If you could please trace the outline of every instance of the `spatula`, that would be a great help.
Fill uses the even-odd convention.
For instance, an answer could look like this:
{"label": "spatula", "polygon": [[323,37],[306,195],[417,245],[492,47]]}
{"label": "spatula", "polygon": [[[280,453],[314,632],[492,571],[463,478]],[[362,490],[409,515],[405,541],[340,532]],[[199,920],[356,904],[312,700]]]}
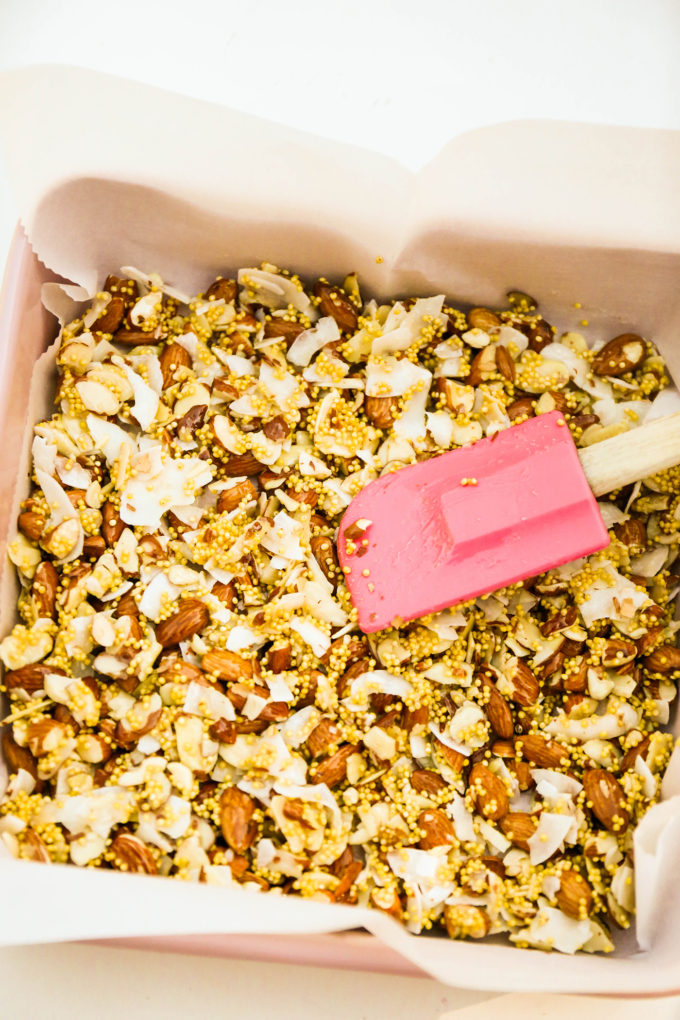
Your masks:
{"label": "spatula", "polygon": [[577,451],[563,416],[556,410],[495,434],[474,444],[409,466],[372,482],[357,495],[344,514],[338,536],[339,557],[362,631],[369,633],[437,611],[535,575],[606,547],[610,539],[594,498],[680,463],[680,412]]}

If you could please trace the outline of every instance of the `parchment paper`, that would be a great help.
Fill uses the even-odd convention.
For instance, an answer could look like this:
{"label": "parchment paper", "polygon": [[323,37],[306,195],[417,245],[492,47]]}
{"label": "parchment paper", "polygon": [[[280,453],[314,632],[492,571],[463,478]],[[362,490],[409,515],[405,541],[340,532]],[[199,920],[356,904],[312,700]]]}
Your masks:
{"label": "parchment paper", "polygon": [[[545,314],[567,328],[585,316],[604,335],[631,329],[652,337],[680,379],[678,272],[680,268],[680,138],[677,133],[566,124],[518,123],[483,129],[455,140],[417,177],[381,155],[324,141],[221,108],[91,72],[43,66],[0,75],[0,139],[28,236],[46,266],[93,293],[107,272],[127,263],[158,272],[183,289],[200,290],[219,272],[266,259],[308,274],[338,275],[356,268],[366,289],[376,294],[445,292],[461,301],[499,303],[508,287],[520,287],[539,297]],[[680,769],[675,761],[660,804],[650,810],[636,833],[637,939],[622,938],[613,957],[570,957],[488,943],[480,945],[413,936],[380,912],[102,871],[0,860],[0,944],[190,933],[319,933],[363,927],[435,978],[456,986],[492,990],[659,994],[680,988],[676,946],[680,943]],[[25,387],[29,423],[50,412],[50,357],[35,366],[29,403],[30,365],[0,381],[0,390]],[[2,448],[20,481],[13,501],[24,496],[28,433],[22,450]],[[0,623],[5,629],[14,606],[11,570],[3,571]],[[51,307],[63,299],[53,290],[47,297]]]}

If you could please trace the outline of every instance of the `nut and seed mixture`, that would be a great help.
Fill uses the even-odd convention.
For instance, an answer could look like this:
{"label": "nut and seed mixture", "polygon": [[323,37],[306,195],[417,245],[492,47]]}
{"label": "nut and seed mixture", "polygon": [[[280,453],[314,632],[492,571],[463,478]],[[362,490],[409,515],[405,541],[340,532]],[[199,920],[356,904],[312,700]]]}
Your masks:
{"label": "nut and seed mixture", "polygon": [[360,633],[336,555],[337,524],[355,494],[377,477],[557,408],[581,447],[640,425],[669,381],[662,360],[648,341],[630,333],[591,346],[579,332],[556,333],[527,294],[511,292],[505,309],[458,311],[441,296],[385,302],[363,301],[356,276],[305,285],[296,275],[265,264],[216,281],[194,298],[131,268],[109,278],[89,309],[60,332],[55,412],[35,427],[30,496],[22,505],[9,554],[20,576],[19,622],[0,645],[9,708],[1,738],[11,780],[0,804],[0,839],[15,857],[150,874],[374,907],[400,919],[410,930],[473,939],[505,932],[514,944],[567,951],[611,951],[613,926],[628,927],[634,908],[633,829],[658,794],[674,741],[665,731],[680,669],[673,609],[680,533],[680,469],[660,473],[599,503],[612,540],[607,550],[467,604],[369,637]]}

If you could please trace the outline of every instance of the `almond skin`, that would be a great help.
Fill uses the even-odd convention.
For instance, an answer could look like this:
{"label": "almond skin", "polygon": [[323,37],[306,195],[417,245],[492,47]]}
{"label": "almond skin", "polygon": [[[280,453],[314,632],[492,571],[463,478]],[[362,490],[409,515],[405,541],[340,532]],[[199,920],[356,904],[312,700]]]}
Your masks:
{"label": "almond skin", "polygon": [[366,396],[364,402],[364,409],[368,420],[379,429],[387,429],[391,427],[394,422],[399,405],[398,399],[390,396],[384,397],[372,397]]}
{"label": "almond skin", "polygon": [[609,341],[598,353],[592,362],[592,370],[596,375],[605,376],[620,376],[633,370],[639,366],[645,358],[647,349],[645,341],[638,334],[624,333]]}
{"label": "almond skin", "polygon": [[267,438],[275,442],[279,442],[287,437],[290,432],[290,427],[282,415],[278,415],[263,425],[262,430]]}
{"label": "almond skin", "polygon": [[632,517],[626,521],[620,522],[614,525],[612,529],[618,540],[626,546],[641,550],[646,548],[647,544],[647,537],[645,524],[641,519]]}
{"label": "almond skin", "polygon": [[416,791],[420,793],[431,794],[437,794],[449,786],[442,777],[437,773],[428,769],[416,769],[411,774],[411,784]]}
{"label": "almond skin", "polygon": [[538,816],[523,812],[508,812],[499,822],[499,827],[506,837],[516,846],[524,851],[529,852],[528,840],[532,837],[538,824]]}
{"label": "almond skin", "polygon": [[181,600],[178,609],[172,616],[158,624],[155,630],[156,640],[164,647],[172,647],[198,633],[209,623],[210,615],[207,606],[200,600],[193,598]]}
{"label": "almond skin", "polygon": [[19,514],[17,523],[20,531],[30,540],[36,542],[40,540],[46,523],[46,517],[34,511],[26,511]]}
{"label": "almond skin", "polygon": [[305,327],[300,323],[296,321],[289,321],[279,317],[266,320],[264,328],[264,338],[277,338],[279,337],[289,345],[304,331]]}
{"label": "almond skin", "polygon": [[125,303],[123,298],[119,296],[112,296],[107,306],[100,317],[92,324],[90,328],[92,332],[114,333],[119,327],[123,319],[125,312]]}
{"label": "almond skin", "polygon": [[34,606],[39,617],[54,618],[55,614],[57,588],[59,584],[59,576],[51,561],[42,561],[37,568],[33,580],[31,590]]}
{"label": "almond skin", "polygon": [[331,745],[339,743],[341,736],[341,730],[333,720],[325,717],[321,719],[319,723],[310,734],[307,740],[307,746],[313,757],[317,757],[326,752]]}
{"label": "almond skin", "polygon": [[265,663],[267,669],[276,674],[286,671],[291,667],[292,661],[292,651],[290,643],[286,643],[278,646],[271,647],[266,654]]}
{"label": "almond skin", "polygon": [[137,836],[128,832],[119,832],[113,841],[110,850],[114,864],[119,870],[133,873],[152,874],[157,874],[157,865],[151,849]]}
{"label": "almond skin", "polygon": [[510,382],[514,383],[516,373],[515,364],[507,348],[503,345],[498,345],[496,349],[496,364],[499,372]]}
{"label": "almond skin", "polygon": [[625,795],[619,783],[611,773],[604,769],[587,769],[583,775],[583,783],[587,799],[592,805],[593,814],[609,831],[622,832],[627,828],[630,818],[629,813],[625,805]]}
{"label": "almond skin", "polygon": [[347,760],[351,754],[357,753],[360,749],[359,744],[344,744],[334,754],[322,760],[319,764],[315,774],[310,781],[315,784],[324,783],[331,788],[344,780],[347,772]]}
{"label": "almond skin", "polygon": [[220,492],[217,500],[216,507],[218,513],[230,512],[237,508],[243,500],[251,501],[257,498],[258,490],[251,480],[246,478],[243,482],[239,482],[227,489]]}
{"label": "almond skin", "polygon": [[649,734],[638,744],[634,747],[630,748],[623,757],[620,762],[620,769],[622,773],[633,768],[638,757],[646,758],[649,748],[651,740]]}
{"label": "almond skin", "polygon": [[323,280],[318,280],[313,288],[313,293],[319,300],[319,310],[322,316],[329,316],[333,318],[341,331],[352,333],[356,331],[358,320],[357,311],[342,289]]}
{"label": "almond skin", "polygon": [[575,919],[584,919],[591,913],[593,905],[593,893],[588,883],[579,872],[572,868],[561,873],[560,887],[556,895],[557,904],[566,915]]}
{"label": "almond skin", "polygon": [[435,738],[435,746],[437,751],[444,759],[449,767],[455,772],[460,773],[463,769],[467,760],[465,756],[461,753],[452,748],[450,748],[442,742]]}
{"label": "almond skin", "polygon": [[101,530],[104,540],[110,548],[117,542],[125,528],[125,524],[120,518],[118,509],[107,500],[102,507],[102,525]]}
{"label": "almond skin", "polygon": [[633,642],[621,639],[607,639],[602,656],[602,665],[609,669],[618,669],[629,664],[635,659],[637,652],[636,646]]}
{"label": "almond skin", "polygon": [[418,844],[419,849],[425,850],[444,845],[454,845],[458,842],[452,822],[445,813],[437,809],[427,809],[418,816],[418,826],[424,833]]}
{"label": "almond skin", "polygon": [[569,762],[569,752],[567,748],[556,742],[535,734],[527,734],[517,739],[516,746],[522,757],[536,766],[546,768],[557,768],[566,761]]}
{"label": "almond skin", "polygon": [[310,548],[318,564],[324,575],[331,584],[337,585],[339,577],[339,567],[334,543],[329,537],[323,536],[313,536],[310,541]]}
{"label": "almond skin", "polygon": [[674,646],[665,644],[660,646],[653,651],[644,660],[644,665],[649,672],[667,674],[674,673],[680,669],[680,649]]}
{"label": "almond skin", "polygon": [[223,300],[228,304],[235,300],[238,292],[238,286],[236,280],[225,278],[217,278],[206,291],[204,296],[208,301],[212,298],[216,300]]}
{"label": "almond skin", "polygon": [[469,786],[478,813],[488,820],[499,820],[507,814],[509,805],[508,796],[505,785],[502,780],[481,763],[477,763],[471,768],[469,776]]}
{"label": "almond skin", "polygon": [[485,676],[482,679],[482,688],[487,699],[483,707],[492,729],[497,736],[503,739],[510,739],[514,732],[514,722],[512,712],[507,702],[489,678]]}
{"label": "almond skin", "polygon": [[16,773],[21,769],[25,770],[35,779],[37,779],[37,764],[36,760],[28,748],[21,747],[15,740],[10,726],[5,726],[2,731],[2,750],[5,763],[10,774]]}
{"label": "almond skin", "polygon": [[250,451],[243,454],[231,454],[224,466],[224,471],[227,476],[235,477],[244,475],[249,476],[257,475],[267,470],[267,467],[258,461]]}
{"label": "almond skin", "polygon": [[257,824],[252,820],[256,805],[254,799],[236,787],[230,787],[222,793],[220,800],[220,824],[223,836],[228,845],[237,853],[244,853],[253,843],[257,835]]}
{"label": "almond skin", "polygon": [[237,654],[227,650],[213,650],[203,655],[202,666],[205,671],[225,681],[236,681],[251,678],[253,674],[253,668],[250,662]]}
{"label": "almond skin", "polygon": [[8,690],[23,689],[29,694],[34,694],[43,689],[45,676],[50,673],[60,673],[64,671],[39,663],[19,667],[19,669],[7,671],[4,677],[4,683]]}
{"label": "almond skin", "polygon": [[518,658],[516,666],[510,678],[510,682],[512,689],[508,696],[516,703],[524,707],[529,707],[537,702],[540,692],[540,684],[534,673],[522,660]]}
{"label": "almond skin", "polygon": [[467,317],[470,327],[480,329],[486,332],[498,328],[502,325],[502,321],[494,312],[487,308],[481,307],[475,307],[469,311]]}

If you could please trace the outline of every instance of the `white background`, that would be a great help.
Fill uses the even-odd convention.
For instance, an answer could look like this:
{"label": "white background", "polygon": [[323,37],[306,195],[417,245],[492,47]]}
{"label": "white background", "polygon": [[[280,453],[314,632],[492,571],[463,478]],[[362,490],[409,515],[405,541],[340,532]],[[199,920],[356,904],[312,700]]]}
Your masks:
{"label": "white background", "polygon": [[[330,137],[378,149],[417,169],[451,137],[469,128],[515,118],[537,117],[680,129],[680,2],[676,0],[437,0],[192,0],[186,4],[175,0],[0,0],[0,69],[47,61],[79,64],[208,99]],[[0,1020],[22,1015],[50,1018],[173,1017],[245,1015],[254,1018],[421,1020],[552,1017],[645,1017],[651,1020],[680,1017],[680,1000],[634,1003],[519,996],[496,998],[451,990],[432,981],[73,946],[0,950]],[[18,215],[0,165],[0,273]],[[505,160],[531,160],[531,152],[499,153],[499,174]],[[168,159],[181,139],[168,138]]]}

